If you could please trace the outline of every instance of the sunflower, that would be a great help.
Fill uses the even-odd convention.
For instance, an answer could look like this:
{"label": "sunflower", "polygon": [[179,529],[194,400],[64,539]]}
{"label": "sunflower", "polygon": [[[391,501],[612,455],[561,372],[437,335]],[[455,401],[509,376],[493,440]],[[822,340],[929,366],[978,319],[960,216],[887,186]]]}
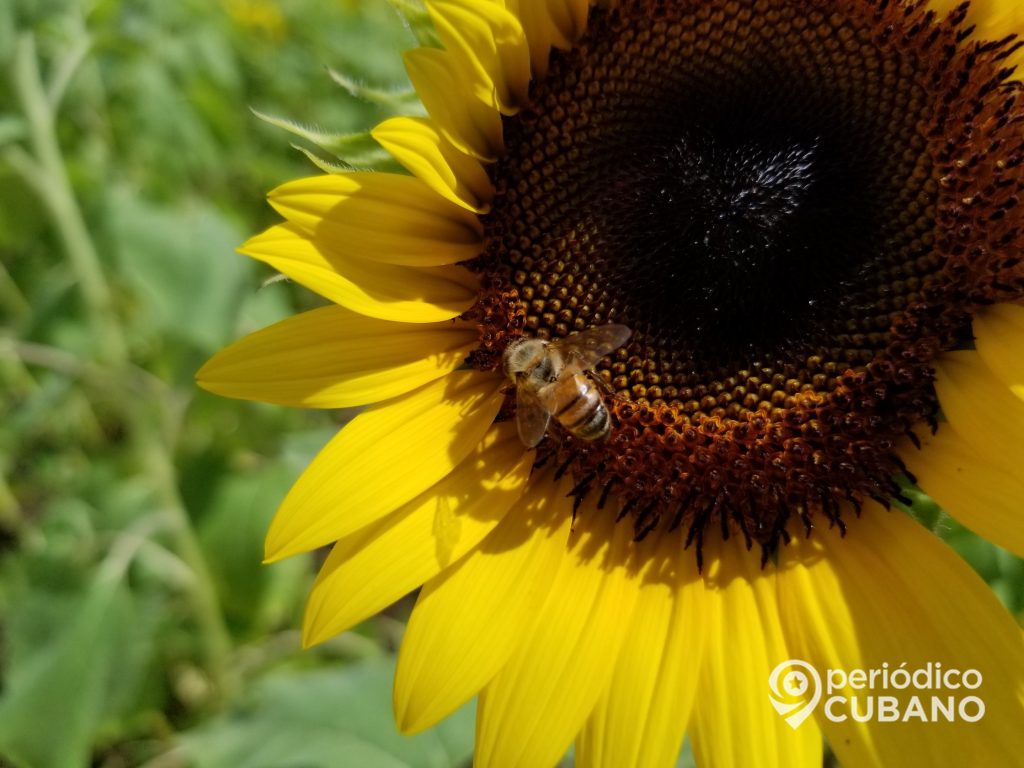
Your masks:
{"label": "sunflower", "polygon": [[[199,374],[201,386],[224,395],[306,407],[368,406],[323,449],[286,497],[267,537],[268,562],[333,544],[308,601],[304,641],[318,644],[421,587],[400,651],[394,693],[396,720],[405,733],[426,729],[478,694],[477,765],[552,766],[573,742],[582,766],[671,766],[687,734],[701,766],[818,766],[824,738],[843,765],[1024,765],[1024,646],[1020,628],[979,577],[928,529],[893,505],[916,483],[969,528],[1019,556],[1024,555],[1024,355],[1024,100],[1014,75],[1024,10],[1015,0],[628,0],[590,5],[586,0],[427,0],[440,45],[406,52],[406,68],[429,116],[386,119],[372,135],[409,173],[346,172],[290,181],[270,194],[284,220],[241,249],[333,302],[253,334],[218,354]],[[504,352],[524,338],[541,340],[546,355],[581,332],[614,324],[630,328],[630,339],[585,370],[559,374],[593,386],[608,432],[591,441],[556,417],[535,449],[525,446],[516,427],[524,409],[502,368]],[[790,661],[827,675],[829,699],[798,727],[780,715],[801,690],[770,691],[770,677]],[[962,673],[963,687],[944,682],[961,709],[936,718],[918,713],[923,691],[896,680],[922,670]],[[884,674],[885,685],[867,685],[850,670]]]}

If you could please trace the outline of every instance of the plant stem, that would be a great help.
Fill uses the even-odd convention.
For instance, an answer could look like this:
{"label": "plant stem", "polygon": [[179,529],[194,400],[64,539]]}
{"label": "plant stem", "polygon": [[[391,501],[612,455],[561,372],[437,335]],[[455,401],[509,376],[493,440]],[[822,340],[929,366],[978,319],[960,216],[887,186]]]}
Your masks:
{"label": "plant stem", "polygon": [[100,363],[118,364],[127,359],[127,348],[115,315],[113,301],[101,264],[71,186],[56,135],[55,116],[40,76],[34,36],[31,32],[21,32],[15,46],[12,74],[14,89],[28,125],[33,154],[39,171],[44,177],[44,183],[31,185],[41,192],[42,201],[49,211],[78,282],[99,350]]}
{"label": "plant stem", "polygon": [[[81,364],[82,372],[99,369],[123,380],[137,376],[103,268],[65,169],[64,158],[57,139],[55,107],[42,82],[34,37],[31,32],[22,32],[17,39],[12,70],[14,89],[29,127],[31,152],[5,152],[5,157],[43,203],[57,231],[81,293],[90,329],[97,343],[96,361]],[[213,581],[190,518],[179,495],[172,446],[160,437],[161,431],[151,423],[148,398],[125,397],[124,410],[141,468],[157,498],[157,503],[174,517],[169,531],[175,551],[195,575],[190,597],[199,633],[201,659],[219,696],[229,695],[235,686],[230,664],[232,644],[216,594]],[[169,394],[163,393],[160,405],[170,411]],[[66,355],[55,362],[67,363]]]}
{"label": "plant stem", "polygon": [[11,314],[17,319],[27,318],[31,313],[31,307],[6,268],[0,263],[0,299]]}
{"label": "plant stem", "polygon": [[175,468],[165,445],[153,437],[153,430],[149,429],[138,419],[135,424],[136,443],[144,471],[155,486],[159,500],[175,517],[169,532],[173,549],[195,576],[192,586],[192,606],[201,632],[203,659],[207,671],[219,696],[229,698],[234,691],[237,682],[230,668],[232,643],[215,590],[213,578],[178,490]]}

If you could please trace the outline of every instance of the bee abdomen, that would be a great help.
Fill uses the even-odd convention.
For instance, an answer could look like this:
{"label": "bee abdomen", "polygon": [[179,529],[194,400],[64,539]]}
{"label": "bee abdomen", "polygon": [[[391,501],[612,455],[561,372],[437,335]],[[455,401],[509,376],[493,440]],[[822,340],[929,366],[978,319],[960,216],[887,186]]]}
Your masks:
{"label": "bee abdomen", "polygon": [[596,440],[603,437],[608,433],[610,426],[609,416],[597,392],[584,384],[580,384],[576,389],[575,396],[568,400],[565,404],[555,415],[559,422],[570,432],[581,439],[590,440]]}

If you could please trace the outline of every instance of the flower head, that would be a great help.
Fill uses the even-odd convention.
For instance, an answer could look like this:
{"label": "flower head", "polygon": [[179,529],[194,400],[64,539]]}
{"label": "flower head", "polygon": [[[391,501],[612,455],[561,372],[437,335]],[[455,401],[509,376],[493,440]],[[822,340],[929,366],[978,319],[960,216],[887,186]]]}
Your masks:
{"label": "flower head", "polygon": [[[1024,301],[1024,107],[1013,67],[1022,56],[1013,33],[1024,22],[1013,4],[872,0],[634,0],[590,6],[583,0],[428,1],[443,47],[410,51],[405,63],[430,118],[392,118],[372,133],[411,175],[356,172],[292,181],[270,195],[285,221],[242,248],[336,303],[255,334],[216,356],[199,375],[204,387],[235,396],[322,408],[372,404],[323,450],[285,500],[268,537],[269,560],[334,543],[311,597],[305,628],[308,643],[342,631],[423,585],[398,661],[395,713],[404,730],[427,728],[479,692],[477,759],[481,765],[552,765],[575,738],[582,766],[672,765],[687,731],[701,765],[821,765],[821,731],[845,766],[1020,760],[1024,659],[1020,630],[989,590],[934,534],[891,506],[915,480],[966,525],[1019,555],[1024,551],[1021,525]],[[882,722],[821,710],[794,730],[767,696],[770,672],[790,658],[822,670],[972,668],[982,677],[986,717],[976,722]],[[900,715],[914,708],[909,688],[885,687]],[[508,358],[530,338],[529,365]],[[850,698],[856,682],[828,692]]]}

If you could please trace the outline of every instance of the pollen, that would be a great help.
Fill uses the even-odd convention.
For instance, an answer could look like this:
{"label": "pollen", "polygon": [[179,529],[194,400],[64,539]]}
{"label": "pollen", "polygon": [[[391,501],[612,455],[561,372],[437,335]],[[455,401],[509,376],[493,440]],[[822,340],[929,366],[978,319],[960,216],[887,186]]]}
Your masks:
{"label": "pollen", "polygon": [[706,535],[741,536],[768,555],[798,527],[843,526],[844,509],[859,512],[862,501],[899,499],[898,477],[910,474],[893,449],[899,440],[939,426],[932,363],[937,353],[969,344],[971,314],[985,304],[1024,298],[1022,176],[1024,129],[1020,86],[1004,63],[1017,41],[969,42],[965,5],[939,19],[922,3],[881,0],[635,0],[592,10],[587,35],[570,51],[554,53],[547,76],[533,83],[528,106],[504,120],[506,154],[490,169],[497,196],[484,222],[486,251],[468,265],[482,278],[479,302],[467,315],[480,328],[480,345],[469,361],[479,369],[497,369],[505,346],[522,335],[554,340],[607,322],[628,325],[634,336],[593,371],[607,386],[612,428],[608,439],[590,444],[552,427],[537,456],[574,475],[576,501],[596,492],[599,506],[634,525],[638,539],[657,529],[684,528],[698,553]]}

